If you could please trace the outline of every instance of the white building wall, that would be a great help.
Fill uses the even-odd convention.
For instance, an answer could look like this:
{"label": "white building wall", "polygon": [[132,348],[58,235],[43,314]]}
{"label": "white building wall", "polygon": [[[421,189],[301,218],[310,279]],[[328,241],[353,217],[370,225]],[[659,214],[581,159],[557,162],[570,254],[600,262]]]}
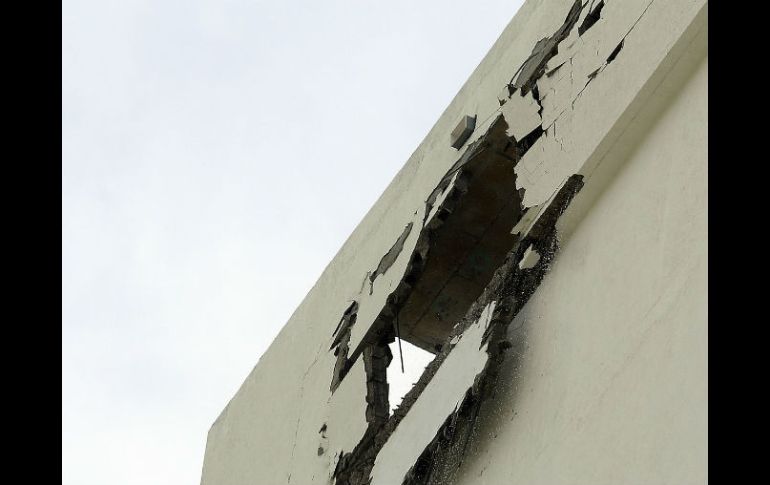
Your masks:
{"label": "white building wall", "polygon": [[702,58],[690,75],[665,101],[671,104],[662,112],[654,109],[640,117],[653,118],[628,131],[630,153],[610,162],[621,165],[563,246],[548,275],[509,329],[519,357],[506,365],[499,396],[487,402],[480,429],[455,483],[470,484],[702,484],[707,482],[707,230],[707,58]]}
{"label": "white building wall", "polygon": [[[560,106],[570,107],[555,133],[567,151],[565,162],[552,167],[553,129],[543,136],[546,165],[535,163],[526,190],[530,197],[551,193],[555,175],[581,173],[586,184],[558,222],[562,245],[548,274],[508,329],[513,347],[502,368],[500,389],[482,405],[478,426],[453,482],[500,484],[704,483],[706,476],[706,328],[707,6],[703,0],[607,0],[603,18],[577,48],[575,76],[594,61],[586,52],[595,54],[604,67],[580,93],[573,85],[544,102],[547,116],[557,116]],[[460,116],[476,113],[479,124],[469,143],[479,137],[501,110],[497,95],[530,55],[535,44],[561,26],[572,0],[528,0],[421,144],[328,267],[209,431],[201,485],[290,484],[331,484],[340,455],[360,440],[365,424],[365,398],[356,403],[355,389],[366,390],[358,360],[339,396],[329,389],[336,358],[329,350],[337,323],[352,301],[367,298],[362,289],[368,274],[393,244],[461,153],[449,146],[449,135]],[[604,60],[622,38],[625,46],[611,65]],[[350,426],[321,429],[324,424],[340,421],[340,416],[349,416]]]}

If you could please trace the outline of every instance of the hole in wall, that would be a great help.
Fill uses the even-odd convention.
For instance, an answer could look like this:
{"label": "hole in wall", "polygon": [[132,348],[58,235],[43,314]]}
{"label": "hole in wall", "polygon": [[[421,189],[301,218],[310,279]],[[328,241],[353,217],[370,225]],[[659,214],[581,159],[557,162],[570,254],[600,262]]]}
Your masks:
{"label": "hole in wall", "polygon": [[426,366],[435,358],[434,354],[423,349],[404,340],[401,341],[401,351],[403,354],[404,372],[402,374],[398,339],[388,345],[393,357],[393,359],[387,369],[387,377],[389,388],[388,396],[391,414],[401,403],[403,398],[418,380],[422,374]]}
{"label": "hole in wall", "polygon": [[[456,323],[461,319],[489,282],[517,239],[510,232],[520,216],[520,202],[512,160],[490,150],[480,155],[465,167],[465,174],[469,179],[466,192],[451,212],[443,217],[443,223],[431,237],[430,247],[424,269],[418,280],[414,282],[408,297],[400,310],[397,318],[402,339],[434,354],[438,353]],[[499,138],[507,139],[503,127]]]}

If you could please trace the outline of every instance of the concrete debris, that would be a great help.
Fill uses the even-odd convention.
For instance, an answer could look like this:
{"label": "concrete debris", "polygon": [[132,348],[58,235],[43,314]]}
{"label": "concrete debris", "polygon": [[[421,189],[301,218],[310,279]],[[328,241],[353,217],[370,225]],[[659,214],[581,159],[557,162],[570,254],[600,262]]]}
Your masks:
{"label": "concrete debris", "polygon": [[450,145],[454,148],[458,150],[463,146],[475,129],[476,121],[476,116],[472,116],[464,115],[450,135]]}

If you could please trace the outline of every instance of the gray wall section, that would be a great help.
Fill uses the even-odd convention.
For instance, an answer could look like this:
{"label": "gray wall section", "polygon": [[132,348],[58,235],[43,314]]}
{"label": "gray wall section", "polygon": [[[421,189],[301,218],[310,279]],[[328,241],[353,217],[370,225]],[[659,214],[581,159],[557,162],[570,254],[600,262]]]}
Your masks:
{"label": "gray wall section", "polygon": [[[621,128],[610,122],[599,148],[586,147],[585,152],[604,154],[584,172],[587,184],[561,220],[562,247],[549,274],[510,327],[514,357],[503,366],[504,384],[497,395],[483,405],[477,432],[454,482],[459,483],[703,483],[706,478],[706,88],[707,84],[705,32],[691,33],[693,23],[705,24],[705,2],[682,0],[605,2],[629,16],[616,18],[638,29],[627,47],[645,46],[640,52],[600,74],[598,97],[620,99],[636,77],[656,81]],[[329,388],[336,357],[329,350],[339,318],[360,293],[368,272],[375,267],[459,155],[449,144],[449,134],[463,114],[476,114],[481,125],[501,108],[496,96],[528,57],[537,41],[559,29],[572,1],[527,1],[416,151],[350,237],[209,430],[201,481],[202,485],[288,484],[330,484],[338,456],[359,440],[366,402],[349,404],[350,427],[319,432],[324,422],[339,421]],[[601,110],[593,114],[599,122],[615,113]],[[584,138],[574,135],[578,153]],[[345,388],[366,387],[353,381]]]}

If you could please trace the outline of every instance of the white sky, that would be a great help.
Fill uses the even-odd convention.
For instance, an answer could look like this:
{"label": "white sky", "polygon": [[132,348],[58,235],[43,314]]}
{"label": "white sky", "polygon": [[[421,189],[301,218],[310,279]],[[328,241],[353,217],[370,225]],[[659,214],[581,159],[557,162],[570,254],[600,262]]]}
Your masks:
{"label": "white sky", "polygon": [[[389,400],[390,410],[392,411],[399,407],[403,398],[406,394],[418,380],[426,366],[432,361],[435,356],[431,353],[420,348],[405,341],[401,341],[400,348],[398,340],[388,345],[394,358],[387,369],[387,379],[389,387]],[[400,351],[403,355],[404,368],[402,373]]]}
{"label": "white sky", "polygon": [[427,0],[356,1],[136,0],[64,0],[62,24],[62,167],[63,485],[178,485],[199,483],[207,430],[349,234],[411,154],[518,9],[522,0],[449,1]]}

